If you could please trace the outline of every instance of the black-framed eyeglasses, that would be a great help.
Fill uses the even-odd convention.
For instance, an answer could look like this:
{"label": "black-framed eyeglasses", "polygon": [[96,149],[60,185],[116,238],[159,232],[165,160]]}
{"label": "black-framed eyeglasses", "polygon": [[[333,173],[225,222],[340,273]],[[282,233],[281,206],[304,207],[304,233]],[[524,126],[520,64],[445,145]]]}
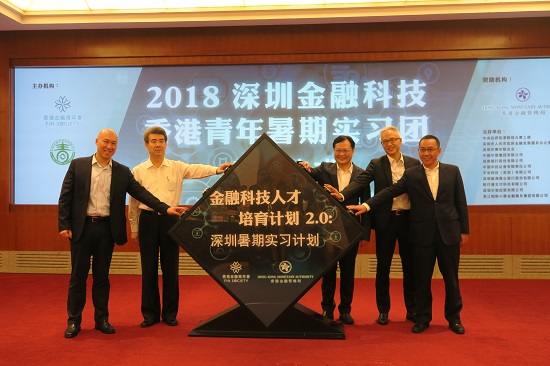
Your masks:
{"label": "black-framed eyeglasses", "polygon": [[347,149],[336,149],[333,151],[337,154],[343,153],[344,154],[348,154],[352,152],[353,152],[353,150]]}
{"label": "black-framed eyeglasses", "polygon": [[402,139],[400,138],[391,138],[389,139],[381,140],[381,144],[384,145],[388,144],[389,143],[394,144],[398,141]]}
{"label": "black-framed eyeglasses", "polygon": [[435,148],[431,147],[429,148],[418,148],[418,151],[421,153],[425,153],[427,152],[431,154],[432,153],[438,150],[440,148]]}

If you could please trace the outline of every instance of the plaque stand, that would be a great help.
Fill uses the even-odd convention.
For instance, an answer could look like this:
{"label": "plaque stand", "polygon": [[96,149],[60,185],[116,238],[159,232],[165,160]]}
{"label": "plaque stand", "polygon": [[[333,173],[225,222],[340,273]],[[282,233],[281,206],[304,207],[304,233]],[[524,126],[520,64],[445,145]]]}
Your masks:
{"label": "plaque stand", "polygon": [[345,339],[345,335],[342,324],[333,321],[323,316],[300,304],[296,304],[293,306],[289,307],[276,319],[267,328],[247,307],[240,305],[236,305],[225,310],[200,323],[197,327],[190,332],[188,336],[204,336],[258,338],[288,338],[319,339]]}
{"label": "plaque stand", "polygon": [[188,336],[321,339],[345,339],[344,327],[299,304],[298,300],[364,236],[365,230],[356,218],[351,214],[310,176],[267,135],[263,134],[247,151],[203,196],[179,221],[169,232],[174,239],[238,304],[201,322]]}

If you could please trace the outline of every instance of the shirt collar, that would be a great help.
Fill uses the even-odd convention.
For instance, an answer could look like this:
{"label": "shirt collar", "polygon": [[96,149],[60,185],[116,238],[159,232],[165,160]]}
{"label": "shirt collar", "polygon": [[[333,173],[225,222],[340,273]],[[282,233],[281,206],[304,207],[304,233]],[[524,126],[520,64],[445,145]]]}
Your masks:
{"label": "shirt collar", "polygon": [[[101,166],[98,162],[96,158],[95,153],[92,156],[92,165],[97,164],[99,166]],[[112,159],[110,159],[108,164],[107,165],[107,166],[112,167]]]}
{"label": "shirt collar", "polygon": [[[164,158],[162,163],[161,166],[170,166],[170,161],[168,159]],[[154,166],[150,158],[146,161],[146,168],[149,168]]]}
{"label": "shirt collar", "polygon": [[438,160],[436,167],[435,167],[431,169],[425,167],[423,163],[423,166],[425,170],[425,171],[429,172],[436,171],[438,170],[440,165]]}
{"label": "shirt collar", "polygon": [[387,155],[388,158],[390,162],[390,164],[395,163],[400,163],[400,162],[404,164],[404,160],[403,155],[404,154],[400,153],[400,158],[396,160],[391,157],[392,156]]}
{"label": "shirt collar", "polygon": [[343,169],[337,164],[336,163],[337,167],[337,171],[344,172],[348,172],[352,173],[353,171],[353,165],[354,167],[353,163],[351,163],[349,168],[346,170]]}

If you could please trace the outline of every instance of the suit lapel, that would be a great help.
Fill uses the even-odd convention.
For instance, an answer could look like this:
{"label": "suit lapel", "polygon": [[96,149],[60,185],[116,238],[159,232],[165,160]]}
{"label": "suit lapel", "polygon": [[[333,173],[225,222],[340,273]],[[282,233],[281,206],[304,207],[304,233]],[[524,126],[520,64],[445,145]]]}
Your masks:
{"label": "suit lapel", "polygon": [[412,167],[414,165],[409,165],[412,163],[412,159],[407,156],[403,155],[405,170],[408,168]]}
{"label": "suit lapel", "polygon": [[92,156],[85,161],[86,165],[83,170],[84,192],[83,197],[88,197],[90,196],[91,186],[92,166]]}
{"label": "suit lapel", "polygon": [[421,177],[421,183],[424,188],[429,196],[433,201],[433,195],[430,188],[425,170],[423,165],[421,165],[418,167],[418,171]]}
{"label": "suit lapel", "polygon": [[381,166],[387,181],[387,186],[391,186],[393,183],[391,168],[389,160],[389,158],[385,155],[381,157]]}
{"label": "suit lapel", "polygon": [[360,173],[359,168],[354,164],[353,166],[352,173],[351,177],[350,182],[354,180]]}
{"label": "suit lapel", "polygon": [[112,201],[112,200],[115,195],[115,189],[117,185],[118,170],[118,166],[113,160],[112,163],[112,172],[111,177],[110,196],[110,201]]}
{"label": "suit lapel", "polygon": [[337,188],[340,192],[340,188],[338,184],[337,171],[337,165],[335,162],[329,170],[329,175],[332,182],[331,184],[332,186]]}
{"label": "suit lapel", "polygon": [[438,172],[439,176],[439,180],[438,191],[436,197],[438,200],[440,196],[443,189],[446,185],[447,184],[446,181],[448,174],[445,173],[446,166],[444,164],[440,163],[439,164],[439,170]]}

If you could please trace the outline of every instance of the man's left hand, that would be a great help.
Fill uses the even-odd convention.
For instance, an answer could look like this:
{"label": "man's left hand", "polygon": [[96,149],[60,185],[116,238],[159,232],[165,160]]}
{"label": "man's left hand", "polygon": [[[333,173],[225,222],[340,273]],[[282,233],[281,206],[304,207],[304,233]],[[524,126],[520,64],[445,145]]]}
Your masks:
{"label": "man's left hand", "polygon": [[468,242],[469,236],[468,234],[461,234],[462,242],[461,240],[460,246],[462,246],[466,244]]}
{"label": "man's left hand", "polygon": [[176,215],[181,216],[186,210],[186,208],[180,206],[177,206],[173,207],[169,207],[167,211],[168,214],[171,215]]}
{"label": "man's left hand", "polygon": [[216,171],[216,174],[220,174],[224,172],[231,166],[234,164],[230,162],[226,162],[218,167]]}

